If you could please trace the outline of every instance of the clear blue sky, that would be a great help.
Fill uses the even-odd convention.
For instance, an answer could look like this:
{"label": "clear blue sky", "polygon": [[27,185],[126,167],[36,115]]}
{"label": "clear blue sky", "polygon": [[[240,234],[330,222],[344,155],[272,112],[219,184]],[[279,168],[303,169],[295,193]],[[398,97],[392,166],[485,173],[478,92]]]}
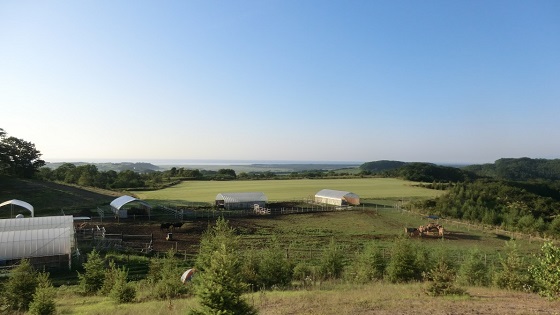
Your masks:
{"label": "clear blue sky", "polygon": [[384,160],[484,163],[505,157],[560,158],[560,1],[429,1],[327,1],[296,0],[222,1],[0,1],[0,126],[10,135],[35,143],[46,161],[139,160],[164,159],[366,161]]}

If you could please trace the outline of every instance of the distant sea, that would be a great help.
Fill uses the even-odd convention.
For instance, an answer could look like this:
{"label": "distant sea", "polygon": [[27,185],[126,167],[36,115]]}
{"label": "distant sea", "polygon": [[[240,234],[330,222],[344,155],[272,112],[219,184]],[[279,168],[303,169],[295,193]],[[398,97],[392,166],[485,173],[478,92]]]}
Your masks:
{"label": "distant sea", "polygon": [[160,166],[171,165],[278,165],[301,164],[312,164],[335,165],[360,165],[365,162],[359,161],[335,161],[289,160],[240,160],[200,159],[79,159],[73,158],[75,159],[55,159],[47,161],[51,163],[70,162],[69,163],[75,162],[96,163],[121,163],[125,162],[136,163],[149,163]]}

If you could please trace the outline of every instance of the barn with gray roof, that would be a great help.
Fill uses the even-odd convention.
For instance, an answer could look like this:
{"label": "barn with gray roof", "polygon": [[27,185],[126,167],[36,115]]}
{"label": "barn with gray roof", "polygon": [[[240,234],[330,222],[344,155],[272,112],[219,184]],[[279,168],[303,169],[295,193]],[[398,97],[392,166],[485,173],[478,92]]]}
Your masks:
{"label": "barn with gray roof", "polygon": [[360,203],[360,199],[358,195],[351,192],[327,189],[323,189],[315,194],[314,199],[316,203],[332,205],[338,206],[359,205]]}
{"label": "barn with gray roof", "polygon": [[267,202],[267,198],[265,194],[261,192],[240,192],[236,193],[218,193],[215,199],[215,203],[216,207],[230,210],[247,209],[254,209],[255,205],[257,205],[260,207],[265,207]]}

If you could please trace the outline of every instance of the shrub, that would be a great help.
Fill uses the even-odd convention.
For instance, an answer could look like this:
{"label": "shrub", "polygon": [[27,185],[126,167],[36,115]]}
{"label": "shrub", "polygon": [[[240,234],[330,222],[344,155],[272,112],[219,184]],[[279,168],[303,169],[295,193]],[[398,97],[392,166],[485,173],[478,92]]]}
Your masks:
{"label": "shrub", "polygon": [[200,299],[201,309],[190,310],[190,314],[200,315],[201,314],[246,315],[257,314],[256,310],[240,297],[247,287],[242,278],[239,272],[241,265],[238,253],[239,251],[238,238],[234,235],[232,230],[224,219],[220,218],[215,226],[204,235],[201,244],[200,253],[197,259],[197,268],[201,268],[198,276],[194,279],[196,296]]}
{"label": "shrub", "polygon": [[106,272],[104,278],[103,284],[99,292],[103,295],[108,296],[116,282],[118,273],[119,271],[114,261],[112,259],[109,263],[109,267]]}
{"label": "shrub", "polygon": [[343,252],[339,246],[338,247],[332,238],[329,245],[325,251],[324,251],[320,261],[319,268],[320,273],[323,279],[336,279],[340,277],[344,268],[344,256]]}
{"label": "shrub", "polygon": [[175,250],[169,250],[166,254],[165,258],[161,260],[161,262],[157,263],[161,268],[156,278],[159,278],[155,284],[153,292],[156,298],[163,299],[170,299],[178,297],[187,292],[186,286],[181,283],[180,276],[183,271],[179,269],[177,260],[175,257]]}
{"label": "shrub", "polygon": [[383,279],[387,263],[384,257],[380,247],[376,246],[375,243],[369,243],[364,247],[363,251],[357,254],[353,264],[349,267],[350,279],[359,283],[366,283],[375,280]]}
{"label": "shrub", "polygon": [[539,294],[550,299],[560,299],[560,247],[554,246],[552,242],[545,242],[542,247],[540,255],[537,258],[537,263],[529,269],[535,281],[538,287]]}
{"label": "shrub", "polygon": [[433,296],[458,295],[466,294],[464,290],[455,286],[455,274],[453,270],[447,264],[444,259],[440,259],[436,266],[431,270],[427,273],[427,277],[430,281],[426,290],[426,294]]}
{"label": "shrub", "polygon": [[419,280],[422,278],[422,271],[417,264],[417,252],[408,239],[400,239],[395,242],[392,251],[390,260],[387,267],[387,278],[390,282],[395,283]]}
{"label": "shrub", "polygon": [[270,288],[274,286],[284,287],[290,284],[292,280],[292,268],[290,263],[284,254],[278,243],[275,241],[272,245],[263,251],[258,266],[258,275],[260,288]]}
{"label": "shrub", "polygon": [[33,295],[33,300],[30,305],[29,309],[29,313],[35,315],[51,315],[56,313],[55,298],[56,292],[49,279],[49,273],[39,273],[37,277],[38,284],[35,292]]}
{"label": "shrub", "polygon": [[27,311],[31,302],[32,302],[33,296],[38,285],[37,273],[27,259],[22,259],[18,265],[12,271],[9,279],[5,285],[2,295],[3,304],[11,311]]}
{"label": "shrub", "polygon": [[489,275],[489,270],[484,260],[482,255],[479,250],[475,249],[469,251],[466,258],[459,268],[457,280],[460,284],[474,286],[488,286],[490,282]]}
{"label": "shrub", "polygon": [[507,256],[499,258],[500,267],[494,274],[494,284],[498,287],[504,289],[522,291],[532,291],[534,283],[528,269],[529,265],[519,253],[516,243],[510,241],[506,243]]}
{"label": "shrub", "polygon": [[105,265],[104,260],[95,249],[90,252],[87,259],[87,262],[83,264],[84,270],[84,274],[78,273],[80,289],[85,294],[93,294],[98,292],[102,287],[104,282],[105,274]]}
{"label": "shrub", "polygon": [[115,268],[116,272],[114,272],[114,281],[111,289],[109,295],[115,302],[120,303],[127,303],[132,302],[135,298],[136,294],[136,290],[131,284],[127,282],[128,271],[123,267],[121,268]]}

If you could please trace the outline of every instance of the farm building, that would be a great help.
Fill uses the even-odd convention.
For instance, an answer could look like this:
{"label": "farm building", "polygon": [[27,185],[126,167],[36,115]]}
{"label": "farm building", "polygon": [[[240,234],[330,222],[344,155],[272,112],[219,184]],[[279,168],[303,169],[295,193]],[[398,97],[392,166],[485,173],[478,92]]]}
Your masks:
{"label": "farm building", "polygon": [[215,204],[218,208],[222,208],[230,210],[237,209],[254,209],[255,205],[257,205],[260,207],[265,207],[267,202],[267,198],[265,194],[261,192],[246,192],[242,193],[220,193],[216,196],[215,200]]}
{"label": "farm building", "polygon": [[39,217],[8,219],[4,219],[0,220],[0,264],[5,265],[10,265],[24,258],[29,259],[32,264],[42,266],[54,266],[59,267],[66,264],[70,267],[72,255],[72,251],[75,247],[73,216],[52,216],[48,217]]}
{"label": "farm building", "polygon": [[2,207],[6,205],[10,205],[11,213],[10,217],[13,217],[14,205],[17,206],[24,208],[31,212],[31,217],[34,217],[34,209],[32,205],[24,201],[19,200],[15,199],[11,199],[13,200],[6,201],[0,204],[0,207]]}
{"label": "farm building", "polygon": [[360,205],[360,200],[359,196],[353,193],[346,191],[331,190],[329,189],[324,189],[315,194],[314,199],[316,203],[320,203],[325,204],[340,206],[353,205]]}
{"label": "farm building", "polygon": [[133,207],[138,204],[141,210],[143,210],[149,217],[152,206],[146,202],[135,198],[130,196],[125,195],[117,198],[113,200],[110,204],[111,209],[115,215],[121,218],[127,218],[129,213],[129,207],[125,207],[125,205],[129,204]]}

